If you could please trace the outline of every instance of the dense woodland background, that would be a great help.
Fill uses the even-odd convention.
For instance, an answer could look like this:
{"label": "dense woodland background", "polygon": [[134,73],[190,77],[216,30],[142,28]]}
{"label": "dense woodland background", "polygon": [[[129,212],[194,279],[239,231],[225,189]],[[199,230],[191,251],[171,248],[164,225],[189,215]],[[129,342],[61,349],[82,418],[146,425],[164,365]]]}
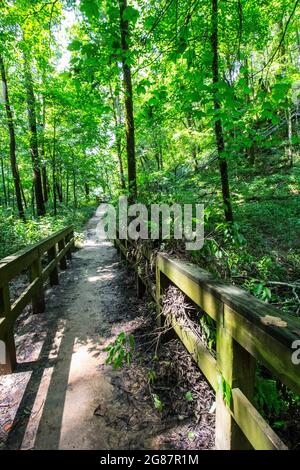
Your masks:
{"label": "dense woodland background", "polygon": [[[299,207],[300,181],[299,145],[300,141],[300,31],[299,0],[142,0],[138,2],[123,0],[2,0],[0,6],[0,67],[3,89],[0,111],[0,258],[72,222],[78,232],[95,208],[96,198],[117,201],[119,194],[126,194],[133,200],[149,204],[154,202],[205,203],[206,238],[203,251],[188,254],[193,260],[214,273],[242,286],[262,300],[273,304],[283,312],[300,316],[300,211]],[[288,403],[298,403],[299,398],[275,390],[274,381],[269,380],[268,396],[273,393],[273,399],[262,398],[261,406],[276,415]],[[182,253],[183,244],[170,240],[164,246],[168,251]],[[282,421],[276,420],[277,428],[283,427]]]}

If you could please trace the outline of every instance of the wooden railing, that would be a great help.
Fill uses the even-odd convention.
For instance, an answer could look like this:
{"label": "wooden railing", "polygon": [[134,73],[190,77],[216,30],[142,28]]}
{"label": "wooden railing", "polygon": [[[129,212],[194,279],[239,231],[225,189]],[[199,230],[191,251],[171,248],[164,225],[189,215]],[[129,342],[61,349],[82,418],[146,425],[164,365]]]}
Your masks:
{"label": "wooden railing", "polygon": [[[36,244],[5,258],[0,261],[0,336],[1,356],[0,373],[3,374],[12,372],[16,365],[16,352],[14,338],[14,325],[17,318],[28,304],[32,302],[33,313],[41,313],[45,311],[44,288],[44,284],[49,278],[51,286],[59,284],[58,273],[58,264],[61,269],[66,269],[67,265],[66,259],[70,259],[74,244],[74,230],[73,226],[69,226]],[[28,285],[19,297],[12,303],[10,297],[9,283],[23,272],[28,272]],[[42,259],[46,255],[46,260]]]}
{"label": "wooden railing", "polygon": [[[263,365],[283,383],[292,389],[296,394],[300,394],[300,365],[293,364],[292,359],[293,350],[292,345],[295,340],[299,340],[300,320],[283,314],[260,301],[240,288],[218,281],[208,272],[190,263],[159,253],[156,259],[156,288],[149,280],[147,276],[141,277],[137,275],[138,294],[141,295],[145,289],[144,285],[155,300],[158,308],[158,324],[162,323],[161,308],[161,300],[163,292],[169,285],[175,285],[198,306],[216,322],[216,357],[206,348],[196,330],[177,320],[171,315],[169,319],[175,331],[196,362],[216,393],[216,449],[244,449],[251,448],[263,450],[286,449],[285,445],[259,413],[253,403],[256,366],[257,362]],[[128,247],[135,244],[129,241],[115,240],[115,247],[128,262]],[[146,248],[142,253],[148,260],[151,254]]]}

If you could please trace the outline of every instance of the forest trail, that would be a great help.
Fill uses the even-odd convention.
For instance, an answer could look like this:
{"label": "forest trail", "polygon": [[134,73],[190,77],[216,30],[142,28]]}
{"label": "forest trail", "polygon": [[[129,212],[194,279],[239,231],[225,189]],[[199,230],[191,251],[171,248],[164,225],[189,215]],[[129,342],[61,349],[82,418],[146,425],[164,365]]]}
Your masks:
{"label": "forest trail", "polygon": [[[97,239],[96,228],[102,213],[98,209],[95,215],[88,223],[83,247],[74,254],[72,265],[63,275],[59,286],[52,290],[47,291],[48,300],[45,315],[29,316],[38,322],[44,317],[43,335],[45,340],[37,361],[19,363],[15,374],[6,377],[6,384],[2,381],[0,389],[2,404],[6,386],[8,399],[17,403],[13,423],[9,425],[11,430],[7,445],[10,448],[33,449],[93,449],[130,448],[132,441],[135,448],[145,446],[143,433],[128,430],[121,418],[130,413],[126,394],[118,393],[113,384],[120,374],[104,366],[106,355],[103,348],[114,339],[121,330],[131,331],[136,326],[137,305],[130,285],[126,285],[126,269],[121,265],[116,251],[109,242]],[[30,378],[26,376],[31,369]],[[11,403],[10,410],[16,403]],[[140,445],[136,442],[137,434]],[[141,413],[148,413],[145,409]]]}

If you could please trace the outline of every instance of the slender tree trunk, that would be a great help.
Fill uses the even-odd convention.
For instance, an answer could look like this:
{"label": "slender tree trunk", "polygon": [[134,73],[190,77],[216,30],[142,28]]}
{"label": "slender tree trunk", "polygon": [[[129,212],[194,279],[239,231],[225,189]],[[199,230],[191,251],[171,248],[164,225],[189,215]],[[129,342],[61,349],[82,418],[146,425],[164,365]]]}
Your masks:
{"label": "slender tree trunk", "polygon": [[4,204],[7,208],[8,202],[6,186],[5,177],[4,160],[2,154],[0,157],[1,163],[1,168],[2,182],[3,192],[4,200]]}
{"label": "slender tree trunk", "polygon": [[72,167],[73,175],[73,203],[75,210],[77,207],[77,203],[76,186],[76,177],[75,162],[74,153],[72,156],[72,163],[73,169]]}
{"label": "slender tree trunk", "polygon": [[24,60],[24,68],[25,84],[27,95],[27,103],[28,119],[30,135],[30,146],[33,168],[33,178],[35,193],[37,213],[38,217],[39,216],[45,215],[45,207],[44,203],[43,194],[41,174],[40,167],[38,146],[37,131],[36,117],[35,102],[35,98],[33,86],[33,81],[29,63],[26,54],[23,54]]}
{"label": "slender tree trunk", "polygon": [[46,163],[44,161],[42,164],[42,177],[43,191],[44,199],[45,203],[48,202],[49,196],[49,185],[48,180]]}
{"label": "slender tree trunk", "polygon": [[54,116],[53,131],[53,141],[52,162],[52,182],[53,202],[53,211],[55,217],[57,214],[57,193],[56,172],[56,119]]}
{"label": "slender tree trunk", "polygon": [[22,185],[21,183],[21,192],[24,205],[25,209],[26,209],[28,208],[27,203],[24,192]]}
{"label": "slender tree trunk", "polygon": [[123,165],[122,156],[121,141],[121,137],[119,129],[120,123],[119,107],[116,99],[113,95],[111,84],[109,84],[111,99],[112,103],[113,115],[115,126],[115,135],[116,145],[117,155],[119,166],[120,181],[120,185],[122,189],[126,189],[126,186]]}
{"label": "slender tree trunk", "polygon": [[128,64],[129,52],[129,21],[124,19],[124,11],[127,7],[127,0],[119,0],[120,20],[121,45],[122,51],[122,59],[123,77],[125,101],[125,119],[126,133],[127,155],[128,177],[128,188],[131,200],[135,201],[137,193],[136,170],[135,145],[134,114],[133,116],[133,101],[132,86],[131,69]]}
{"label": "slender tree trunk", "polygon": [[7,196],[7,203],[9,207],[11,205],[11,201],[10,186],[10,168],[8,167],[6,175],[6,180]]}
{"label": "slender tree trunk", "polygon": [[41,160],[42,176],[42,180],[43,194],[44,202],[47,203],[48,201],[48,186],[47,169],[45,155],[45,137],[46,115],[46,101],[44,95],[42,98],[42,127],[43,125],[41,140]]}
{"label": "slender tree trunk", "polygon": [[31,201],[32,213],[34,217],[35,215],[35,187],[34,183],[32,183],[31,197]]}
{"label": "slender tree trunk", "polygon": [[57,181],[56,182],[56,188],[59,201],[61,204],[63,201],[63,196],[61,184]]}
{"label": "slender tree trunk", "polygon": [[218,34],[218,0],[212,0],[212,30],[211,39],[213,58],[212,63],[213,85],[213,97],[214,107],[217,118],[215,122],[215,133],[218,153],[219,161],[219,165],[221,180],[225,219],[228,222],[233,223],[233,217],[229,185],[227,159],[224,156],[225,145],[221,118],[218,115],[220,111],[221,107],[218,95],[219,69]]}
{"label": "slender tree trunk", "polygon": [[163,169],[163,157],[162,146],[160,144],[159,150],[160,148],[159,152],[160,156],[160,168]]}
{"label": "slender tree trunk", "polygon": [[67,169],[66,180],[66,204],[68,207],[69,199],[69,173]]}
{"label": "slender tree trunk", "polygon": [[291,168],[293,165],[293,144],[292,139],[293,135],[292,118],[291,108],[289,107],[288,108],[287,113],[287,117],[288,137],[288,146],[287,150],[288,156],[288,162]]}
{"label": "slender tree trunk", "polygon": [[0,56],[0,65],[2,82],[3,90],[3,97],[5,105],[7,120],[7,125],[9,134],[10,148],[10,160],[15,190],[17,206],[19,217],[24,220],[25,220],[23,205],[22,201],[20,179],[17,162],[16,155],[16,143],[14,125],[13,115],[12,110],[10,104],[8,90],[5,68],[2,56]]}

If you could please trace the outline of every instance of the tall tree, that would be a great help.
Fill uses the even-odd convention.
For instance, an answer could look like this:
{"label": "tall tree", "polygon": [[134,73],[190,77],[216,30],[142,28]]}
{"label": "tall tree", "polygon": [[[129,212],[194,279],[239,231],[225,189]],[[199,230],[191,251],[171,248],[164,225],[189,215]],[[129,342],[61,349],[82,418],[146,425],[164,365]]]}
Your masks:
{"label": "tall tree", "polygon": [[230,191],[228,173],[228,167],[226,158],[224,154],[225,152],[225,146],[222,122],[220,115],[221,107],[218,91],[219,85],[219,62],[218,39],[218,0],[212,0],[212,27],[211,36],[212,54],[213,52],[212,61],[213,89],[213,98],[215,114],[215,135],[216,139],[221,179],[223,201],[224,207],[225,218],[227,222],[232,223],[233,221],[233,215],[230,195]]}
{"label": "tall tree", "polygon": [[125,101],[125,117],[126,139],[127,156],[128,178],[128,186],[130,197],[133,201],[136,197],[137,193],[136,170],[135,143],[134,115],[133,112],[133,98],[132,85],[131,68],[129,64],[129,41],[130,37],[129,28],[129,22],[126,15],[127,4],[127,0],[119,0],[120,20],[121,47],[122,51],[122,61],[123,77]]}
{"label": "tall tree", "polygon": [[115,141],[116,148],[118,161],[119,165],[120,183],[121,188],[124,189],[126,188],[125,178],[124,173],[122,157],[122,143],[120,131],[121,123],[120,111],[119,106],[119,98],[118,94],[113,94],[111,83],[109,83],[110,94],[112,103],[112,107],[114,123]]}
{"label": "tall tree", "polygon": [[33,80],[27,52],[24,51],[23,55],[24,63],[24,72],[25,84],[27,99],[27,108],[30,137],[30,147],[33,169],[33,180],[37,211],[38,216],[42,216],[46,214],[43,195],[42,180],[40,166],[38,145],[37,130],[35,95],[34,93]]}
{"label": "tall tree", "polygon": [[16,143],[14,123],[13,114],[10,104],[7,80],[4,62],[3,58],[0,54],[0,65],[1,75],[3,90],[3,98],[5,106],[7,118],[7,124],[9,135],[9,149],[11,167],[13,178],[14,183],[17,206],[19,217],[25,221],[25,218],[22,200],[20,179],[16,155]]}

